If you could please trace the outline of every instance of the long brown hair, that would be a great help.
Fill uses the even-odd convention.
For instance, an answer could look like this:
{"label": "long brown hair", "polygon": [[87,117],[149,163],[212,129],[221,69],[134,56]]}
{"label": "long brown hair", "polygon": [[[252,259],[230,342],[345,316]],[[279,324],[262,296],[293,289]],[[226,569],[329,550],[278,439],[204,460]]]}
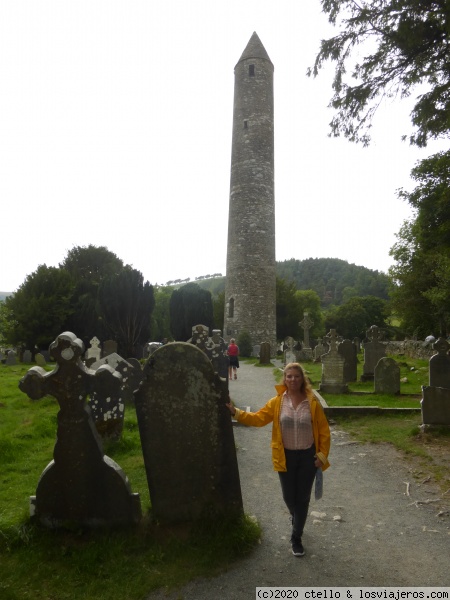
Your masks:
{"label": "long brown hair", "polygon": [[286,371],[290,369],[294,369],[300,372],[302,376],[302,382],[300,391],[308,396],[308,392],[312,392],[312,388],[310,380],[306,374],[304,369],[300,363],[292,362],[287,364],[284,368],[283,373],[283,383],[285,384]]}

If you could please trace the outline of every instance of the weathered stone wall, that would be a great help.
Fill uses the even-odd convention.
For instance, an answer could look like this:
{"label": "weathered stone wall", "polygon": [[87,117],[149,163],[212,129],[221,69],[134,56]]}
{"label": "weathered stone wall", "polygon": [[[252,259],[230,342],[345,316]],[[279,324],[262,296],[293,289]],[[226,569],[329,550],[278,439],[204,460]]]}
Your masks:
{"label": "weathered stone wall", "polygon": [[276,308],[274,166],[274,131],[273,64],[255,32],[235,68],[235,83],[228,235],[225,304],[224,339],[228,341],[231,337],[238,338],[240,333],[246,331],[251,335],[252,346],[266,342],[270,343],[272,354],[276,351]]}
{"label": "weathered stone wall", "polygon": [[436,353],[431,346],[432,345],[424,346],[425,342],[416,340],[406,340],[404,341],[392,341],[384,342],[386,345],[386,354],[391,355],[403,355],[410,358],[427,360]]}

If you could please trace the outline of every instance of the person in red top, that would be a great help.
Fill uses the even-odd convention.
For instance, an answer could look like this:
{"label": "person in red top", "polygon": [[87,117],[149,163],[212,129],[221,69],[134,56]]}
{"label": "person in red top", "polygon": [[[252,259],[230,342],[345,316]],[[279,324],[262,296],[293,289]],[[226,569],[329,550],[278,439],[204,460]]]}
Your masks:
{"label": "person in red top", "polygon": [[234,338],[231,338],[230,343],[228,347],[227,353],[229,358],[229,380],[232,380],[232,373],[234,370],[234,379],[237,380],[237,368],[239,368],[239,358],[238,360],[239,352],[239,348],[236,344]]}

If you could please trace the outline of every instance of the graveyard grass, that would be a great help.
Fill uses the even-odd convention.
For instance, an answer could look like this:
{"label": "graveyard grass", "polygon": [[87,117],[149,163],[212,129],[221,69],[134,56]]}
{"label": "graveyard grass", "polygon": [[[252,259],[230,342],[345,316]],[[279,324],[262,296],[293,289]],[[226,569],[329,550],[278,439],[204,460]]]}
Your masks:
{"label": "graveyard grass", "polygon": [[0,365],[0,597],[4,600],[42,599],[75,600],[83,599],[132,600],[145,598],[152,590],[162,587],[177,587],[196,577],[212,576],[252,550],[260,537],[260,528],[250,517],[244,517],[240,522],[229,523],[224,520],[197,524],[194,528],[180,527],[165,528],[152,522],[149,513],[150,503],[135,412],[127,406],[123,436],[120,441],[105,446],[105,452],[121,466],[129,478],[133,492],[139,492],[144,518],[135,528],[91,532],[76,530],[62,532],[49,531],[31,524],[28,514],[28,499],[35,491],[40,474],[52,457],[55,439],[58,404],[51,396],[33,403],[18,388],[18,382],[30,367],[25,365],[10,366]]}

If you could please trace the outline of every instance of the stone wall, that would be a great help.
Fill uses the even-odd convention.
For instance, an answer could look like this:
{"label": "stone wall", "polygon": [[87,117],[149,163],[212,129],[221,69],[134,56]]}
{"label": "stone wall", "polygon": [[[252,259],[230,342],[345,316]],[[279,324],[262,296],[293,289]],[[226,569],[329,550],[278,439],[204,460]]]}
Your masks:
{"label": "stone wall", "polygon": [[385,342],[386,346],[386,355],[403,355],[408,358],[429,360],[436,352],[432,349],[431,345],[424,346],[425,342],[418,340],[406,340],[402,341],[391,341]]}

